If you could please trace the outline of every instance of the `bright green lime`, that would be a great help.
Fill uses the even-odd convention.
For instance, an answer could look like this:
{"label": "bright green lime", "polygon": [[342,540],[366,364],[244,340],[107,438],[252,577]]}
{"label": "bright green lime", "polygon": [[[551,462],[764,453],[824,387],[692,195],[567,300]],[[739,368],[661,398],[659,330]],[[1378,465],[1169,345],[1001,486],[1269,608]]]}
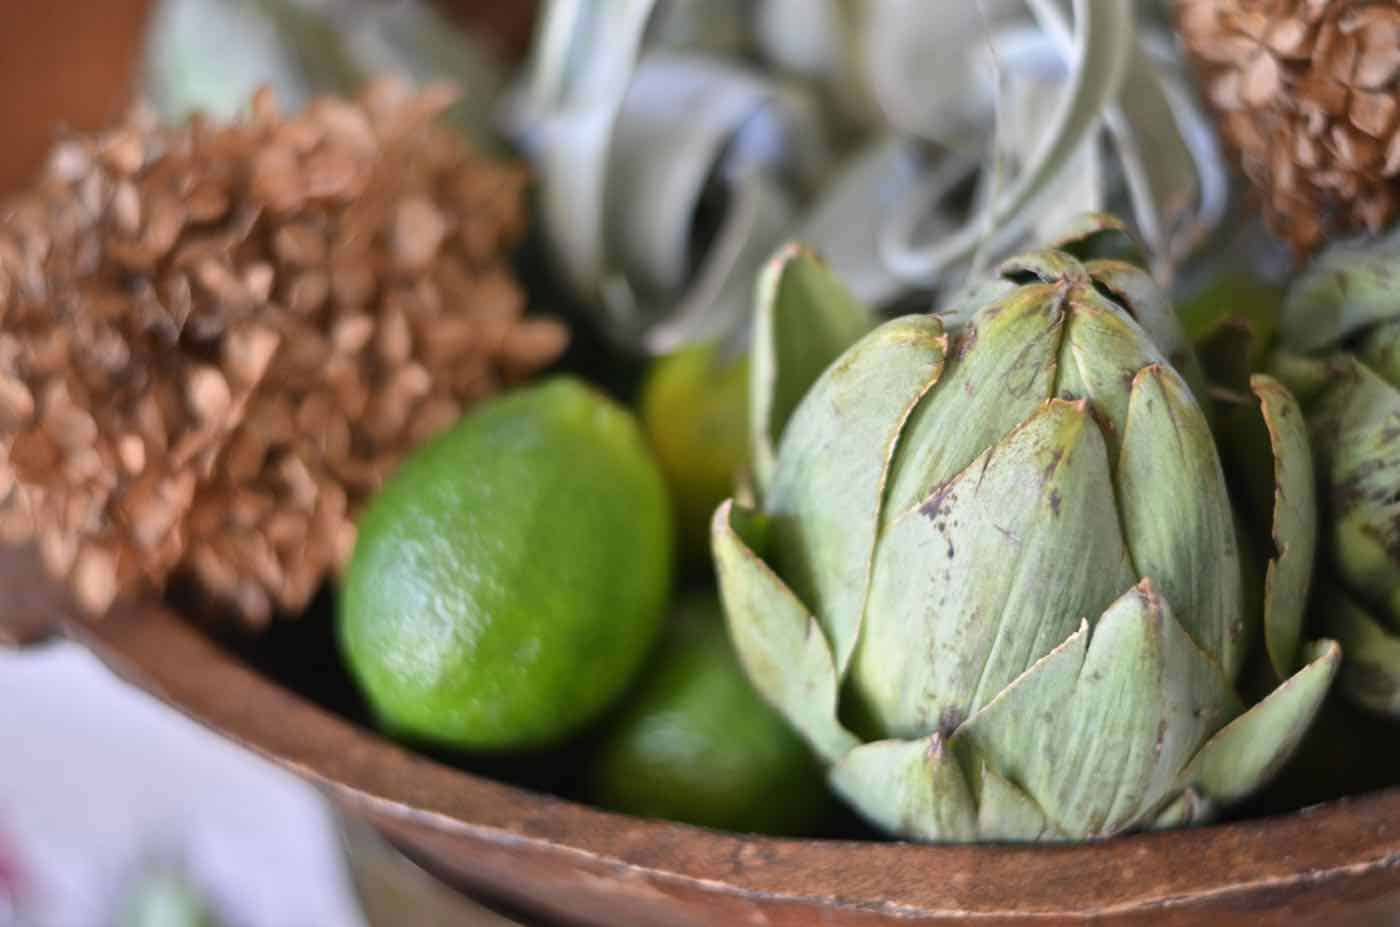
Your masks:
{"label": "bright green lime", "polygon": [[609,731],[590,769],[589,786],[593,801],[616,810],[736,831],[795,834],[809,833],[821,825],[831,807],[822,773],[808,749],[748,683],[727,638],[720,606],[713,593],[689,597],[677,608],[649,670]]}
{"label": "bright green lime", "polygon": [[748,368],[747,357],[726,361],[719,358],[716,346],[705,344],[691,347],[658,360],[650,369],[642,389],[641,408],[644,427],[672,492],[683,549],[688,559],[708,561],[709,521],[718,504],[733,494],[735,481],[748,462],[747,394]]}
{"label": "bright green lime", "polygon": [[360,519],[358,542],[340,594],[338,634],[342,651],[380,723],[392,732],[459,748],[497,750],[544,746],[560,741],[597,716],[626,687],[655,641],[666,607],[672,571],[672,524],[664,482],[631,413],[573,378],[557,378],[483,403],[449,431],[412,454]]}

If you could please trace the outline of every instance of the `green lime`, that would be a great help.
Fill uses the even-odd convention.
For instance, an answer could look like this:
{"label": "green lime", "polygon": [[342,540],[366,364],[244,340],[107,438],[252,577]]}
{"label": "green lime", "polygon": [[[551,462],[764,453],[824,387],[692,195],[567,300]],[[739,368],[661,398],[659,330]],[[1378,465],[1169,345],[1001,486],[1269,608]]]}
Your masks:
{"label": "green lime", "polygon": [[664,483],[632,414],[575,378],[558,378],[490,400],[409,457],[360,519],[357,546],[340,590],[338,632],[342,653],[381,725],[395,733],[459,748],[489,750],[539,747],[557,743],[599,715],[625,689],[656,640],[666,608],[672,569],[672,523]]}
{"label": "green lime", "polygon": [[595,755],[587,780],[591,796],[597,804],[624,812],[737,831],[796,834],[810,833],[823,824],[831,805],[822,772],[806,746],[751,687],[729,643],[717,598],[710,593],[685,598],[671,619],[650,668],[622,708]]}
{"label": "green lime", "polygon": [[719,359],[717,346],[706,344],[688,348],[658,360],[650,370],[642,387],[641,408],[644,426],[672,493],[683,550],[687,558],[698,561],[708,557],[709,520],[717,506],[734,492],[735,479],[748,464],[747,398],[748,370],[747,357],[726,361]]}

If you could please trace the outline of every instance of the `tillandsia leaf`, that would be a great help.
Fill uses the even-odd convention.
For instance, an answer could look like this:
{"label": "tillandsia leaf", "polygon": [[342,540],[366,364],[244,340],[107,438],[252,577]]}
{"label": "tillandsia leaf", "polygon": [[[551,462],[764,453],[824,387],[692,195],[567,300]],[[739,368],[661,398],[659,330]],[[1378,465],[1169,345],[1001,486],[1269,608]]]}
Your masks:
{"label": "tillandsia leaf", "polygon": [[901,435],[890,475],[883,520],[886,524],[923,502],[934,487],[952,478],[986,449],[1022,422],[1051,396],[1063,317],[1062,296],[1050,285],[1021,287],[996,302],[984,306],[960,332],[951,347],[951,364],[936,393],[958,397],[951,401],[927,400],[919,404]]}
{"label": "tillandsia leaf", "polygon": [[831,649],[821,628],[799,600],[747,542],[762,528],[755,515],[735,507],[733,501],[724,503],[716,512],[712,524],[712,542],[721,596],[731,638],[748,677],[766,701],[782,714],[822,759],[831,764],[854,748],[859,742],[837,722],[837,678]]}
{"label": "tillandsia leaf", "polygon": [[1341,649],[1332,640],[1310,642],[1302,650],[1303,667],[1267,696],[1215,734],[1192,759],[1178,780],[1178,786],[1207,796],[1216,804],[1227,805],[1248,796],[1270,780],[1294,753],[1320,708],[1337,673],[1341,660]]}
{"label": "tillandsia leaf", "polygon": [[1324,617],[1329,631],[1335,635],[1345,657],[1338,684],[1353,702],[1373,712],[1392,717],[1400,717],[1400,634],[1380,622],[1339,588],[1324,584],[1317,594],[1318,608]]}
{"label": "tillandsia leaf", "polygon": [[1273,461],[1271,541],[1274,554],[1268,564],[1264,589],[1264,631],[1266,647],[1275,672],[1281,680],[1295,669],[1317,543],[1317,504],[1314,470],[1306,422],[1296,399],[1276,379],[1258,374],[1250,380],[1269,435]]}
{"label": "tillandsia leaf", "polygon": [[1400,301],[1395,300],[1395,273],[1400,260],[1400,229],[1379,240],[1360,244],[1336,244],[1313,260],[1289,289],[1285,297],[1280,320],[1280,335],[1283,345],[1296,352],[1308,352],[1337,345],[1349,336],[1372,324],[1400,316]]}
{"label": "tillandsia leaf", "polygon": [[1206,420],[1176,372],[1162,364],[1140,370],[1133,382],[1115,477],[1124,533],[1136,574],[1152,578],[1160,594],[1170,605],[1179,622],[1199,647],[1218,661],[1228,679],[1236,678],[1249,645],[1242,606],[1241,569],[1232,512],[1213,438]]}
{"label": "tillandsia leaf", "polygon": [[900,430],[917,402],[941,376],[948,344],[938,317],[917,314],[889,321],[855,344],[814,383],[786,426],[763,508],[772,518],[775,545],[774,564],[797,596],[812,609],[831,642],[838,674],[843,675],[860,632],[861,611],[876,543],[886,476]]}
{"label": "tillandsia leaf", "polygon": [[1192,98],[1184,92],[1174,96],[1172,83],[1140,42],[1133,50],[1116,106],[1108,108],[1105,121],[1115,144],[1125,177],[1136,221],[1154,259],[1152,270],[1166,281],[1175,262],[1187,256],[1215,226],[1224,210],[1227,170],[1217,142]]}
{"label": "tillandsia leaf", "polygon": [[[911,244],[902,233],[913,231],[914,223],[897,218],[890,227],[896,232],[882,237],[882,250],[891,269],[906,280],[925,281],[936,278],[944,269],[975,254],[982,240],[1016,225],[1023,226],[1036,211],[1028,208],[1056,178],[1065,161],[1075,152],[1098,123],[1105,107],[1117,95],[1131,55],[1134,39],[1133,4],[1114,0],[1073,0],[1075,34],[1068,89],[1049,121],[1050,127],[1016,179],[990,196],[985,210],[935,246]],[[1056,0],[1030,0],[1032,10],[1047,28],[1054,23],[1064,23],[1064,9]]]}
{"label": "tillandsia leaf", "polygon": [[754,476],[760,495],[765,491],[774,467],[776,449],[787,421],[808,389],[830,363],[874,325],[873,313],[851,295],[844,285],[815,254],[800,245],[789,245],[780,250],[762,271],[757,281],[753,344],[751,349],[750,422]]}
{"label": "tillandsia leaf", "polygon": [[[1111,478],[1102,436],[1085,403],[1050,399],[1022,425],[889,526],[879,543],[861,637],[848,685],[859,712],[881,736],[913,737],[936,730],[948,735],[1072,632],[1084,615],[1096,615],[1135,579],[1111,495]],[[962,396],[940,384],[929,401],[958,403]]]}
{"label": "tillandsia leaf", "polygon": [[1053,820],[1058,830],[1077,838],[1113,835],[1139,824],[1150,810],[1160,807],[1172,796],[1181,769],[1206,740],[1240,710],[1229,682],[1181,628],[1148,579],[1122,594],[1101,616],[1092,631],[1084,625],[967,722],[954,738],[955,750],[970,746],[1008,780],[1019,784]]}
{"label": "tillandsia leaf", "polygon": [[939,734],[912,740],[881,740],[859,746],[833,766],[828,778],[834,790],[869,822],[889,832],[909,835],[916,839],[935,841],[965,841],[978,838],[978,808],[962,771]]}

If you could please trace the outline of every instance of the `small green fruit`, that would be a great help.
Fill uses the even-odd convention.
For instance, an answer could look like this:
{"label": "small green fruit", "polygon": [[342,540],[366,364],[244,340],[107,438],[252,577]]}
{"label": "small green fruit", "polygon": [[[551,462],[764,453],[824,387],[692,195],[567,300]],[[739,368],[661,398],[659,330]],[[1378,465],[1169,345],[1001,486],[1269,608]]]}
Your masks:
{"label": "small green fruit", "polygon": [[559,742],[598,716],[626,688],[656,639],[666,607],[672,572],[672,523],[664,482],[631,413],[575,379],[559,378],[485,402],[449,431],[416,451],[391,479],[360,520],[356,550],[340,591],[338,635],[342,653],[381,725],[397,734],[462,749],[497,750],[543,747]]}
{"label": "small green fruit", "polygon": [[599,804],[619,811],[736,831],[795,834],[810,833],[824,822],[831,807],[821,770],[806,747],[775,712],[762,701],[745,678],[726,635],[719,603],[712,592],[684,599],[670,623],[650,669],[604,740],[590,770],[589,784],[592,797]]}

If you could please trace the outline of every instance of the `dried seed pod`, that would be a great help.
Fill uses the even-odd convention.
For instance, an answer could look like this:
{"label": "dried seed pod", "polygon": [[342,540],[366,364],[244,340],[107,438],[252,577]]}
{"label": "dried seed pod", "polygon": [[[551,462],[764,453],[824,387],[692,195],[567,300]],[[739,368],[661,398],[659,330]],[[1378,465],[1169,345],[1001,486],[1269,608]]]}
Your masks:
{"label": "dried seed pod", "polygon": [[1370,0],[1177,0],[1178,25],[1186,46],[1196,60],[1207,97],[1214,107],[1223,137],[1236,151],[1242,167],[1260,193],[1270,225],[1302,255],[1315,249],[1327,237],[1364,229],[1375,234],[1395,221],[1400,193],[1400,4]]}
{"label": "dried seed pod", "polygon": [[451,424],[470,403],[551,363],[564,349],[568,332],[556,320],[524,319],[524,298],[506,258],[525,228],[523,171],[473,152],[455,132],[433,122],[455,98],[450,88],[373,82],[357,100],[319,99],[298,115],[285,115],[266,91],[256,95],[246,122],[222,125],[199,116],[183,126],[161,127],[139,110],[109,133],[62,140],[32,187],[0,208],[0,541],[37,544],[54,574],[69,579],[81,604],[98,614],[119,598],[159,589],[175,571],[189,576],[203,593],[256,628],[278,611],[295,614],[351,553],[356,511],[411,448]]}

